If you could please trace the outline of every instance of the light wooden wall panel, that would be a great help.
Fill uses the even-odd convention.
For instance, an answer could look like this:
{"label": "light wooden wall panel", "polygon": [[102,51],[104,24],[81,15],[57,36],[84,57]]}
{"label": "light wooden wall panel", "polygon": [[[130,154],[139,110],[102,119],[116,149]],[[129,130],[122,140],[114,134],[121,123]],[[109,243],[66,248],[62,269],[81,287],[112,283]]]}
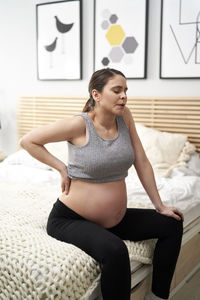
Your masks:
{"label": "light wooden wall panel", "polygon": [[194,143],[196,146],[198,151],[200,152],[200,98],[160,98],[138,99],[132,99],[134,98],[128,100],[128,105],[132,112],[135,120],[135,122],[141,123],[145,125],[159,130],[164,131],[175,133],[181,133],[187,135],[190,142]]}
{"label": "light wooden wall panel", "polygon": [[[200,98],[135,98],[129,97],[127,104],[133,115],[136,122],[141,123],[147,126],[163,131],[186,134],[188,137],[189,141],[195,144],[200,153]],[[18,132],[19,138],[32,129],[65,117],[72,116],[82,111],[82,109],[87,99],[86,98],[66,97],[56,97],[24,96],[19,98],[17,111],[18,127]]]}

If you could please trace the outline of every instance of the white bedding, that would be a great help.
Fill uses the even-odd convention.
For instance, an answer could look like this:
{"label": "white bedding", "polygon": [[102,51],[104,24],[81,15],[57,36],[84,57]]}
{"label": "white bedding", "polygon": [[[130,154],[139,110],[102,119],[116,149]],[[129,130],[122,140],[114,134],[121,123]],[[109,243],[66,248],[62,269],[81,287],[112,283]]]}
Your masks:
{"label": "white bedding", "polygon": [[[179,168],[174,170],[173,175],[169,178],[156,178],[156,182],[159,193],[163,202],[167,205],[171,206],[175,206],[183,212],[185,216],[184,226],[187,226],[193,219],[200,215],[199,204],[200,206],[200,176],[188,175],[189,172],[187,168]],[[128,203],[128,207],[153,207],[153,206],[141,184],[138,178],[134,173],[130,173],[126,180],[127,185]],[[195,212],[194,217],[191,213],[191,211]],[[196,211],[192,208],[196,207],[198,209]]]}

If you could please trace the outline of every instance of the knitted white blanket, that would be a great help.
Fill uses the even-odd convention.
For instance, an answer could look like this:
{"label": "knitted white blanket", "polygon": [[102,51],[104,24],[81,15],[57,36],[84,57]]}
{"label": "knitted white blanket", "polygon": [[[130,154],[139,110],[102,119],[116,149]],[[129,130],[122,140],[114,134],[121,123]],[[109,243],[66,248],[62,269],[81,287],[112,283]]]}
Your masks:
{"label": "knitted white blanket", "polygon": [[[40,300],[45,299],[73,300],[88,299],[92,292],[99,282],[100,272],[100,266],[97,262],[84,252],[73,245],[61,242],[47,235],[46,230],[46,224],[48,215],[59,193],[59,187],[54,186],[47,184],[39,186],[33,185],[24,185],[20,183],[12,184],[4,182],[0,182],[0,299],[4,300],[11,299],[35,299]],[[145,263],[151,263],[155,243],[154,239],[137,243],[126,241],[130,256],[130,261],[135,260]]]}

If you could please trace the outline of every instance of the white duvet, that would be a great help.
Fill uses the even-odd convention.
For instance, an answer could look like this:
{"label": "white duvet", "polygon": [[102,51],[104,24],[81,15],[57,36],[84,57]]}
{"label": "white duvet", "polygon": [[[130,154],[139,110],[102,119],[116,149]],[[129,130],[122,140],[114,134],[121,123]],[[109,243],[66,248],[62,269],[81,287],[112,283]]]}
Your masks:
{"label": "white duvet", "polygon": [[[175,206],[185,213],[189,210],[196,205],[200,204],[200,176],[188,175],[188,168],[180,168],[173,171],[172,177],[168,178],[156,178],[156,182],[158,190],[162,200],[166,205]],[[140,207],[153,207],[151,202],[141,184],[138,178],[135,173],[130,173],[126,180],[127,186],[128,201],[128,205],[131,206],[136,205]]]}

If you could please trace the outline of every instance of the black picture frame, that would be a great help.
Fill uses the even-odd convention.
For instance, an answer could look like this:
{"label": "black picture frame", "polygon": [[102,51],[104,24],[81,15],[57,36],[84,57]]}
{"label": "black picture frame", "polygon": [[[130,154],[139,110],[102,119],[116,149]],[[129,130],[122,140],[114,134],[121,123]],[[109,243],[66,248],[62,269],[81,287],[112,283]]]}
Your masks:
{"label": "black picture frame", "polygon": [[37,45],[37,80],[78,80],[82,79],[82,0],[65,0],[61,1],[36,4],[36,23]]}
{"label": "black picture frame", "polygon": [[181,0],[161,0],[161,19],[160,42],[160,58],[159,77],[162,79],[200,79],[200,1],[198,0],[185,1]]}
{"label": "black picture frame", "polygon": [[[127,79],[145,79],[147,76],[147,36],[148,14],[148,0],[101,0],[94,0],[94,53],[93,70],[95,71],[99,69],[108,67],[118,69],[124,73]],[[111,41],[112,36],[116,36],[116,40]]]}

